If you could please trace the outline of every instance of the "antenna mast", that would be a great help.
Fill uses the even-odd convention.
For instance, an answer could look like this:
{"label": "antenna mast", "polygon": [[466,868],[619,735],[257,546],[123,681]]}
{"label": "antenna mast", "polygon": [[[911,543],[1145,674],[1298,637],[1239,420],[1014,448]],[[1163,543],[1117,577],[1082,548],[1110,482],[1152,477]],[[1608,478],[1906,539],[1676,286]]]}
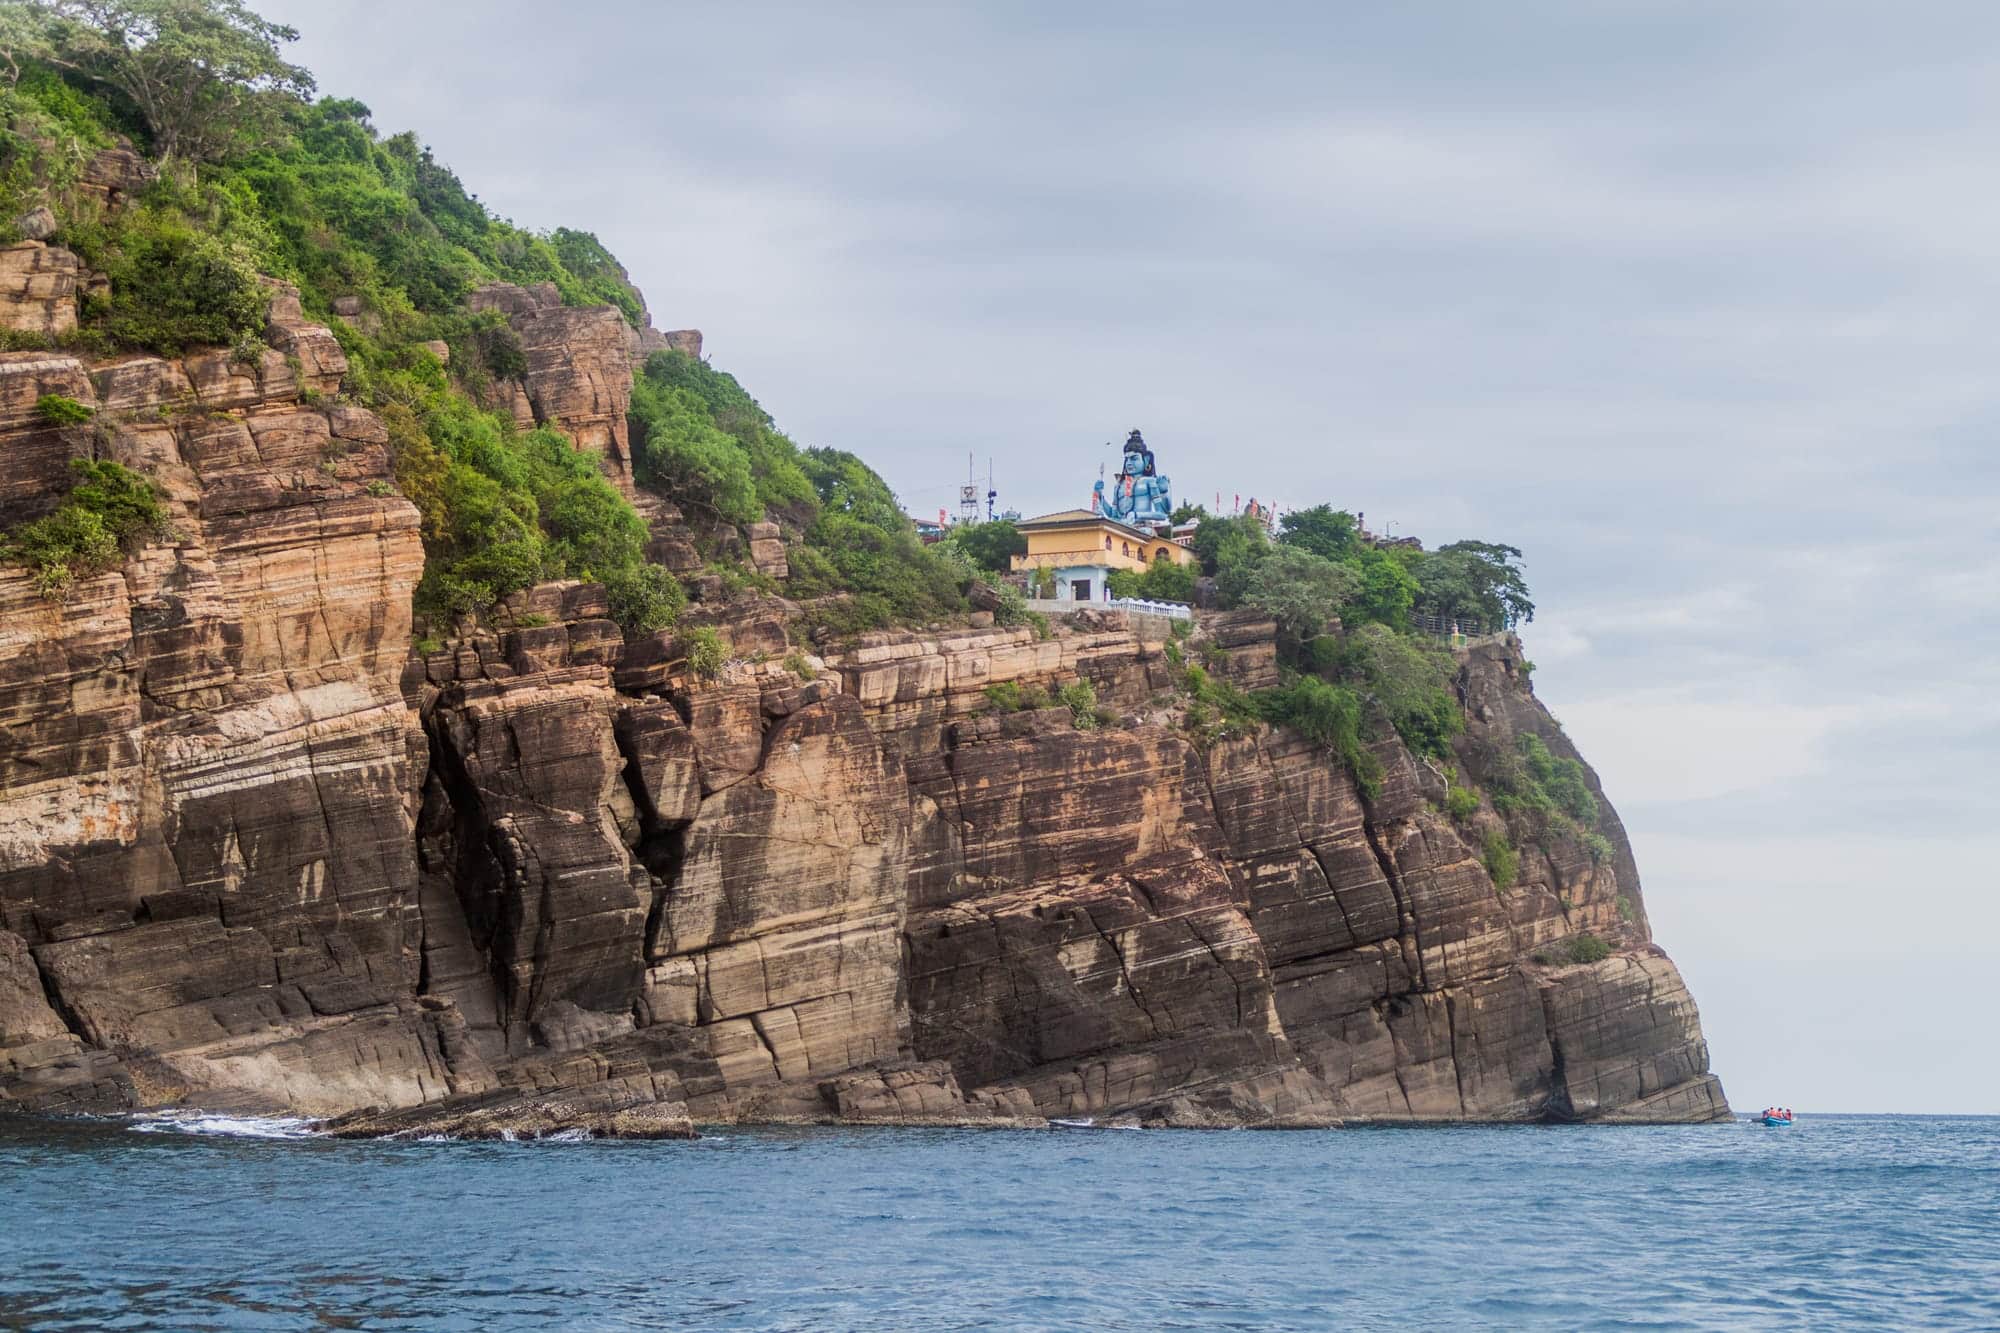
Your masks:
{"label": "antenna mast", "polygon": [[976,524],[979,520],[979,506],[974,454],[968,451],[968,483],[960,488],[959,522],[963,524]]}

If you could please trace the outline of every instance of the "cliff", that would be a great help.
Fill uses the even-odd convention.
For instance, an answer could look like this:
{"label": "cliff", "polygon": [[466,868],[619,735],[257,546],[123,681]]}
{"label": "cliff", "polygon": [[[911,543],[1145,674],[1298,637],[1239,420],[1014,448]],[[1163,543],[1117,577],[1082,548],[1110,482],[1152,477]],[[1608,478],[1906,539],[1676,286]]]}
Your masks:
{"label": "cliff", "polygon": [[[696,607],[677,629],[625,641],[594,584],[543,584],[433,653],[412,649],[409,605],[424,562],[416,509],[392,486],[384,423],[335,395],[346,368],[338,342],[276,289],[266,354],[96,357],[36,351],[0,354],[0,523],[45,511],[72,457],[108,458],[141,470],[166,492],[173,528],[52,602],[19,567],[0,577],[0,1102],[52,1111],[177,1102],[331,1116],[367,1108],[387,1127],[443,1112],[604,1114],[681,1103],[696,1119],[952,1120],[1125,1114],[1171,1124],[1310,1124],[1342,1119],[1714,1119],[1727,1113],[1686,987],[1648,934],[1633,859],[1607,806],[1597,827],[1609,854],[1557,833],[1525,846],[1513,881],[1498,888],[1471,844],[1502,817],[1489,806],[1452,818],[1443,773],[1390,737],[1374,745],[1384,778],[1365,793],[1339,762],[1283,729],[1210,740],[1189,734],[1174,655],[1195,652],[1246,687],[1275,681],[1274,627],[1240,613],[1202,617],[1184,644],[1163,623],[1084,614],[1042,639],[1030,628],[876,634],[824,657],[800,650],[799,607],[768,595]],[[632,493],[620,386],[652,334],[500,293],[532,335],[520,413],[562,428]],[[1564,758],[1574,753],[1528,687],[1516,642],[1496,638],[1461,652],[1455,688],[1469,723],[1457,746],[1468,772],[1530,733]],[[31,281],[10,298],[13,322],[61,320],[63,265],[34,242],[3,253]],[[985,686],[1093,683],[1107,722],[1060,708],[997,712]],[[686,669],[685,631],[705,621],[721,631],[732,658],[713,681]],[[35,407],[50,394],[96,409],[89,424],[50,424]],[[642,496],[663,548],[687,542],[672,505]],[[1595,962],[1561,946],[1587,935],[1610,946]]]}
{"label": "cliff", "polygon": [[[1530,687],[1516,640],[1492,637],[1457,652],[1445,708],[1461,731],[1420,757],[1377,715],[1365,758],[1202,703],[1192,662],[1245,691],[1279,684],[1277,627],[1246,612],[1203,614],[1190,627],[1087,611],[1042,630],[992,627],[999,594],[968,615],[959,575],[916,543],[885,485],[852,457],[799,452],[737,385],[699,362],[700,334],[653,330],[639,295],[591,237],[535,238],[495,223],[410,143],[379,144],[348,103],[294,110],[310,153],[230,197],[303,209],[297,183],[372,161],[384,184],[426,182],[373,258],[326,213],[244,236],[297,236],[302,292],[189,237],[211,214],[133,218],[155,170],[126,145],[96,149],[0,249],[1,332],[0,427],[0,531],[64,513],[76,462],[117,464],[154,488],[164,517],[119,546],[74,514],[75,570],[20,557],[0,564],[0,1107],[99,1111],[169,1103],[347,1117],[342,1133],[438,1126],[468,1134],[575,1123],[659,1135],[696,1120],[1011,1121],[1120,1114],[1175,1125],[1322,1124],[1338,1120],[1710,1120],[1728,1114],[1686,986],[1649,934],[1636,868],[1615,815]],[[231,347],[155,356],[111,348],[191,346],[213,282],[243,319]],[[168,328],[87,261],[89,239],[134,282],[194,292]],[[442,263],[422,310],[380,273],[414,253]],[[493,279],[501,254],[546,264],[566,282]],[[973,627],[853,633],[894,618]],[[450,249],[422,199],[479,249]],[[1080,681],[1096,702],[1031,706]],[[1537,786],[1536,765],[1566,782],[1559,802]]]}

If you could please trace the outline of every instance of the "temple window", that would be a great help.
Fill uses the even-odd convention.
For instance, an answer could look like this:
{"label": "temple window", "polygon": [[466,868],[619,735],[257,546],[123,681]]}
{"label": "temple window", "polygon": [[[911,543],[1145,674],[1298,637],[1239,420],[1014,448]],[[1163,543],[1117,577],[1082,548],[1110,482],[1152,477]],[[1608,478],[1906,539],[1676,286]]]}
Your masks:
{"label": "temple window", "polygon": [[1121,554],[1127,557],[1131,556],[1131,550],[1129,542],[1121,542]]}
{"label": "temple window", "polygon": [[1104,538],[1104,549],[1108,551],[1112,549],[1112,540],[1111,536],[1107,534]]}

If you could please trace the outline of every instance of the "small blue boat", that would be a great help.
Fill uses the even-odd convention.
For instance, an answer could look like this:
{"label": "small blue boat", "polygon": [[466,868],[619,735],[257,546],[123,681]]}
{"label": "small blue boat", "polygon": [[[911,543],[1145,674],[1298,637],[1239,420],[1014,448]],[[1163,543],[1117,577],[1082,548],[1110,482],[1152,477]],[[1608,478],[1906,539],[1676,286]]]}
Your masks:
{"label": "small blue boat", "polygon": [[1793,1123],[1793,1114],[1789,1108],[1778,1108],[1774,1107],[1765,1109],[1756,1120],[1768,1127],[1791,1127]]}

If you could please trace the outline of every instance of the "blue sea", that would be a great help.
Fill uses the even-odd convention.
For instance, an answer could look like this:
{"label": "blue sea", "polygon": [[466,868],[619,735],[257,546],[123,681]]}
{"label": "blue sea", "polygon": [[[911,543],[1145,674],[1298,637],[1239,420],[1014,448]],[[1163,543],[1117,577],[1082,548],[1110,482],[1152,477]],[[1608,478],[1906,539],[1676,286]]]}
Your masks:
{"label": "blue sea", "polygon": [[1803,1117],[1794,1128],[1437,1127],[1277,1133],[721,1129],[694,1143],[344,1143],[306,1137],[296,1124],[209,1119],[58,1122],[0,1118],[0,1329],[783,1329],[787,1330],[1501,1328],[2000,1328],[2000,1118]]}

